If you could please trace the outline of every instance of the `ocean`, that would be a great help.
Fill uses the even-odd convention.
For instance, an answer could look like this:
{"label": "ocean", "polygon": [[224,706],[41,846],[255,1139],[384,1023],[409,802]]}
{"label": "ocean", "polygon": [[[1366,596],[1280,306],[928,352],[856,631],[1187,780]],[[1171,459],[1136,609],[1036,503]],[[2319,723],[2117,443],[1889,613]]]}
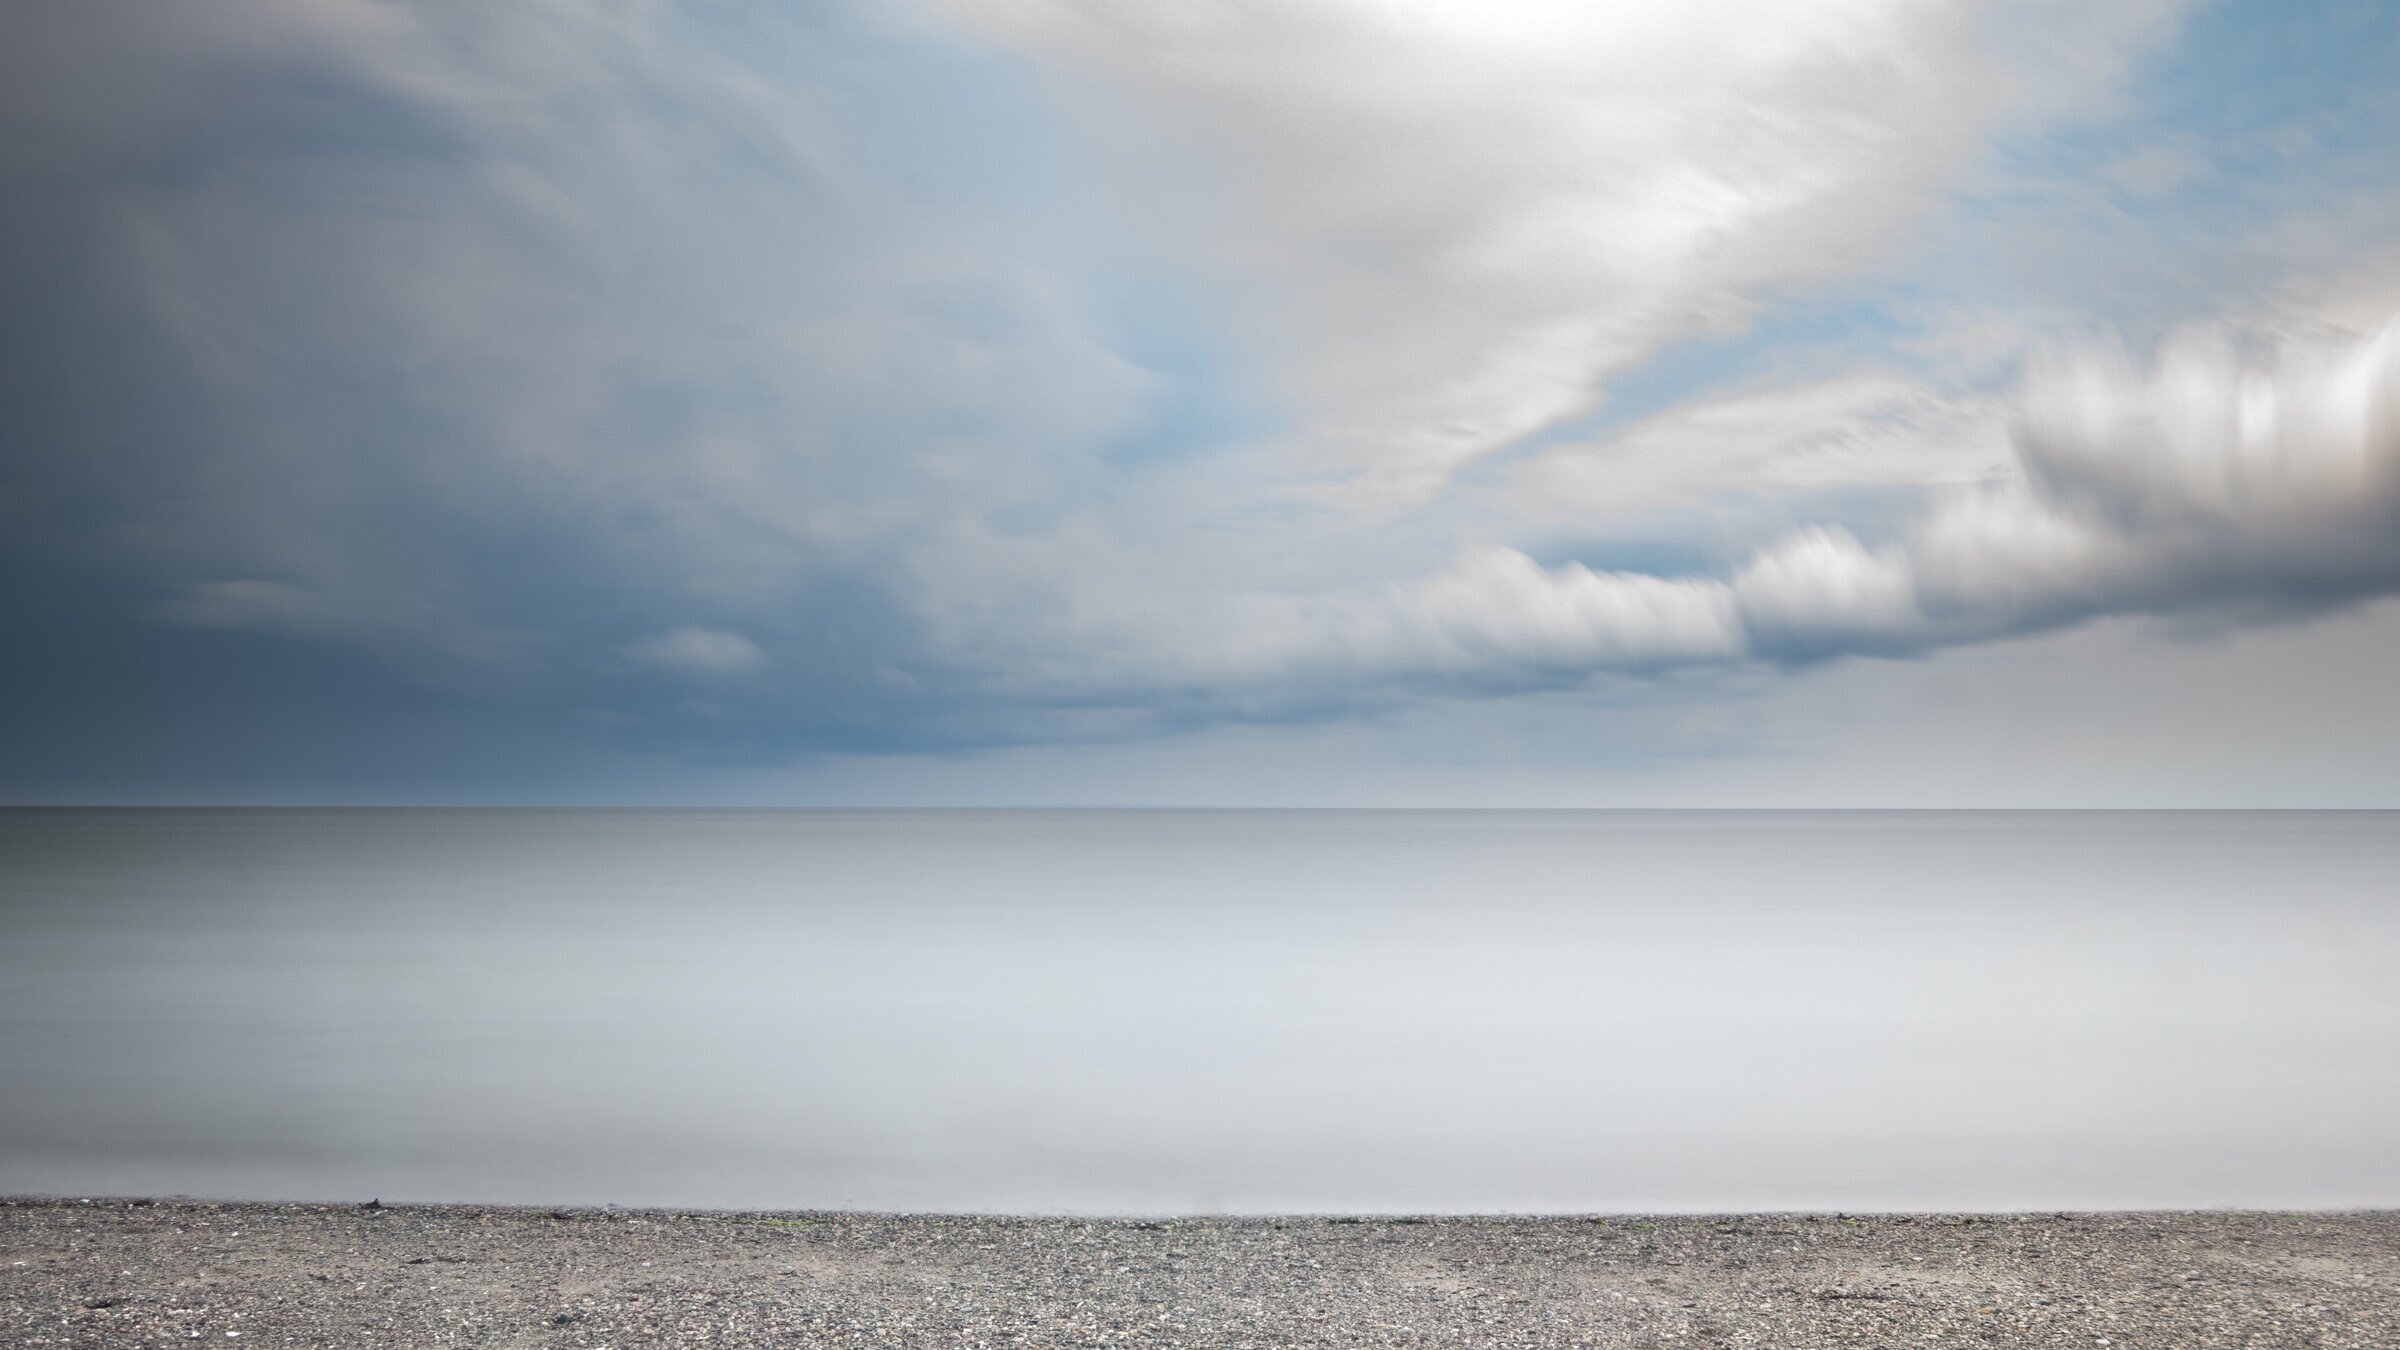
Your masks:
{"label": "ocean", "polygon": [[1052,1213],[1898,1210],[2392,1206],[2400,1195],[2400,817],[2388,813],[144,810],[0,811],[0,1193]]}

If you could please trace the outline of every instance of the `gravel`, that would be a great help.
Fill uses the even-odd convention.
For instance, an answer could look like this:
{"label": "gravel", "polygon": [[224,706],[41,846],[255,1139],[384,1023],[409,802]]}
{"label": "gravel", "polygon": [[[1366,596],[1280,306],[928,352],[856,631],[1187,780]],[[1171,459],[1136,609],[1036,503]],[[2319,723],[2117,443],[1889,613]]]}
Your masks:
{"label": "gravel", "polygon": [[2400,1213],[1516,1218],[1211,1218],[1156,1221],[76,1200],[0,1200],[0,1341],[17,1346],[493,1346],[627,1350],[647,1346],[1810,1346],[1962,1343],[2075,1347],[2400,1346]]}

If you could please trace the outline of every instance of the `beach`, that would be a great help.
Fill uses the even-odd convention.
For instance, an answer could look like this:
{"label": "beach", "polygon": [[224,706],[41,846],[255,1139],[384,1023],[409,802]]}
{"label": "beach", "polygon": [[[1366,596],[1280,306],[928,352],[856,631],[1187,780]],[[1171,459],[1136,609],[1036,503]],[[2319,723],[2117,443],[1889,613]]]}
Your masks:
{"label": "beach", "polygon": [[2379,1347],[2400,1343],[2400,1213],[2296,1214],[2199,1213],[1842,1216],[1362,1217],[1086,1219],[49,1199],[0,1202],[0,1339],[21,1346],[147,1345],[611,1347],[778,1344],[820,1346],[1811,1346],[1916,1344]]}

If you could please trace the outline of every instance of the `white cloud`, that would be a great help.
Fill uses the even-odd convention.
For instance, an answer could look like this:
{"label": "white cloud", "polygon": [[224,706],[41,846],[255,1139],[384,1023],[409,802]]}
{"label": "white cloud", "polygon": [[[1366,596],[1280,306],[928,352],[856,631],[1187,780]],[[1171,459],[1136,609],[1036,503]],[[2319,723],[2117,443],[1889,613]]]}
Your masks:
{"label": "white cloud", "polygon": [[2216,166],[2201,146],[2185,143],[2155,143],[2138,148],[2101,166],[2101,174],[2126,192],[2140,196],[2159,196],[2189,187],[2207,178],[2216,171]]}
{"label": "white cloud", "polygon": [[1889,635],[1911,630],[1923,621],[1904,559],[1889,550],[1873,553],[1848,531],[1813,526],[1785,540],[1752,561],[1733,582],[1730,589],[1739,608],[1750,651],[1833,649],[1877,644]]}
{"label": "white cloud", "polygon": [[2256,610],[2292,613],[2400,590],[2400,320],[2333,348],[2293,344],[2248,358],[2222,330],[2183,334],[2147,369],[2104,347],[2072,350],[2036,367],[2020,396],[2014,436],[2020,472],[2003,481],[1952,489],[1889,543],[1874,548],[1837,526],[1806,527],[1762,551],[1730,578],[1595,571],[1575,562],[1547,569],[1513,548],[1479,547],[1449,571],[1377,594],[1253,615],[1251,641],[1192,657],[1193,666],[1235,685],[1346,679],[1354,690],[1434,679],[1481,687],[1518,687],[1672,668],[1918,652],[2056,627],[2096,616]]}
{"label": "white cloud", "polygon": [[2156,531],[2201,528],[2255,539],[2287,532],[2294,542],[2388,524],[2399,461],[2400,370],[2399,327],[2390,327],[2343,350],[2288,350],[2267,361],[2244,357],[2231,334],[2206,329],[2185,334],[2170,343],[2147,373],[2108,349],[2087,349],[2036,369],[2023,412],[2020,442],[2026,467],[2045,498],[2134,527]]}
{"label": "white cloud", "polygon": [[1583,523],[1708,503],[1732,487],[1759,494],[1870,487],[1919,487],[1975,481],[2005,469],[2011,461],[2006,401],[1993,395],[1945,394],[1924,382],[1888,371],[1860,370],[1825,380],[1729,392],[1688,401],[1594,439],[1546,447],[1507,475],[1512,506],[1529,517],[1570,517]]}
{"label": "white cloud", "polygon": [[771,663],[767,655],[753,641],[735,632],[686,626],[656,634],[628,646],[625,655],[642,664],[677,673],[717,676],[743,675],[766,669]]}
{"label": "white cloud", "polygon": [[[1099,78],[1116,94],[1156,112],[1144,150],[1173,152],[1178,134],[1213,202],[1226,262],[1289,303],[1269,306],[1315,436],[1380,491],[1419,498],[1459,464],[1594,406],[1605,380],[1681,338],[1738,327],[1767,291],[1850,272],[1933,202],[2011,99],[2061,103],[2056,73],[2034,81],[1997,59],[1984,7],[1872,0],[1761,6],[1728,0],[1593,4],[1570,0],[1489,0],[1482,4],[1348,0],[1155,6],[1101,0],[941,0],[946,11]],[[2134,2],[2066,23],[2091,48],[2075,68],[2097,80],[2114,76],[2119,51],[2153,32],[2155,4]],[[2028,60],[2051,49],[2020,40]]]}

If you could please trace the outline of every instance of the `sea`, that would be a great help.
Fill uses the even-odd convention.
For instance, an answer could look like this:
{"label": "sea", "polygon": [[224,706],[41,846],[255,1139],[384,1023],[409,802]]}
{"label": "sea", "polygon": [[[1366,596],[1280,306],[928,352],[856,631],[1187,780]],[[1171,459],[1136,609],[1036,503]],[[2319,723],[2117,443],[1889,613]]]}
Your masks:
{"label": "sea", "polygon": [[2367,812],[26,810],[0,811],[0,1194],[1056,1214],[1863,1211],[2379,1207],[2400,1204],[2400,815]]}

